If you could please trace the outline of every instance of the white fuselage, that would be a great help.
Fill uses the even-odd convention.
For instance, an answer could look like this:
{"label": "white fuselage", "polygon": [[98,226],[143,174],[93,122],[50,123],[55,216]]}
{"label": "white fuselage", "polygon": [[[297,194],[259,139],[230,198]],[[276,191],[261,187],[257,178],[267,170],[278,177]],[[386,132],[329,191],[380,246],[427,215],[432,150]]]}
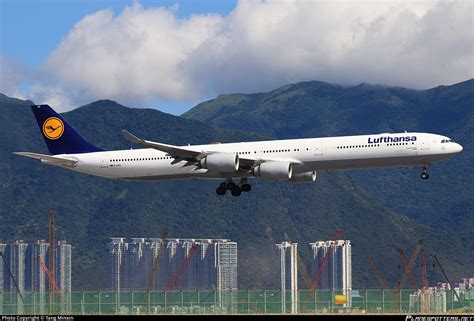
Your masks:
{"label": "white fuselage", "polygon": [[[322,170],[335,170],[346,169],[415,166],[428,166],[432,163],[446,159],[460,152],[462,148],[459,144],[449,141],[447,137],[435,134],[421,133],[398,133],[394,134],[383,134],[282,140],[186,146],[187,149],[198,151],[212,151],[224,153],[236,153],[243,158],[257,160],[274,161],[287,161],[293,163],[293,174]],[[232,173],[224,173],[214,172],[191,165],[184,161],[171,164],[175,160],[164,152],[150,148],[76,154],[56,155],[73,159],[78,161],[76,166],[70,169],[80,172],[113,179],[146,180],[160,180],[169,179],[253,177],[252,171],[236,171]],[[406,137],[417,137],[406,141]]]}

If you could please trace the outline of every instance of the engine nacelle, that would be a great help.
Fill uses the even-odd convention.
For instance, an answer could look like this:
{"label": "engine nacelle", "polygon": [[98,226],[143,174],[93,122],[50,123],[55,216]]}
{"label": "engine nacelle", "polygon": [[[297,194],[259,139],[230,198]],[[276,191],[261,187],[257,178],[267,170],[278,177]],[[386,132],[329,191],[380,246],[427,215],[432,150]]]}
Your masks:
{"label": "engine nacelle", "polygon": [[237,154],[221,153],[217,153],[215,154],[211,154],[200,160],[200,164],[201,168],[207,169],[214,172],[233,172],[239,169],[239,158]]}
{"label": "engine nacelle", "polygon": [[273,162],[269,162],[263,163],[253,169],[254,176],[264,178],[262,179],[279,180],[288,180],[292,178],[292,163],[275,161]]}
{"label": "engine nacelle", "polygon": [[311,183],[315,181],[316,179],[316,171],[310,171],[312,172],[307,172],[295,175],[293,175],[289,181],[289,182],[300,183],[306,183],[310,182]]}

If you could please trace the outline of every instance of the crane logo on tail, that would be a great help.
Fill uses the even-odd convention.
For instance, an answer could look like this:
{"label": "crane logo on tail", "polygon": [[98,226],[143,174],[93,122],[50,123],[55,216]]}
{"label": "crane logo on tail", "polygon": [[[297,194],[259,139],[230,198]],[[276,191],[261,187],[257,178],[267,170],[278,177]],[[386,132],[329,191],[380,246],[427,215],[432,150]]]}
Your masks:
{"label": "crane logo on tail", "polygon": [[49,117],[43,124],[43,135],[49,139],[54,140],[58,139],[63,135],[64,131],[64,125],[62,121],[59,118],[55,117]]}

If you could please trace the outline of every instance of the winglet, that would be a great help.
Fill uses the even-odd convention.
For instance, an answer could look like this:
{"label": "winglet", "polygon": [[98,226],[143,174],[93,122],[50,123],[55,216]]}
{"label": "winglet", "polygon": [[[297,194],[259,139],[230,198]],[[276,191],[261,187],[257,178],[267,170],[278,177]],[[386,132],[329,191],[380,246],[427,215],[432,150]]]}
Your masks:
{"label": "winglet", "polygon": [[122,133],[125,138],[131,142],[138,144],[142,144],[144,141],[145,140],[141,139],[127,131],[128,130],[121,130]]}

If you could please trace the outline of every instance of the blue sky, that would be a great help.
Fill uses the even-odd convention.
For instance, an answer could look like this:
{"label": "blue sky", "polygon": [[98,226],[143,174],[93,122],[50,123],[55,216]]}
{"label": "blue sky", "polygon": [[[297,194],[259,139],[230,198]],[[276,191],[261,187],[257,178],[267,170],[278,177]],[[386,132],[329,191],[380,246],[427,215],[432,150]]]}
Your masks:
{"label": "blue sky", "polygon": [[[85,16],[106,8],[110,8],[117,14],[134,1],[124,0],[47,0],[0,0],[0,28],[1,52],[8,57],[21,61],[30,71],[39,67],[53,50],[57,47],[73,26]],[[186,18],[194,14],[199,14],[213,12],[223,15],[227,14],[234,9],[236,4],[236,0],[189,0],[185,1],[167,0],[141,0],[140,4],[145,8],[164,6],[170,8],[177,5],[176,15],[180,18]],[[157,97],[149,106],[159,106],[162,111],[179,114],[193,106],[194,101],[175,101]]]}
{"label": "blue sky", "polygon": [[66,0],[0,0],[0,92],[9,96],[32,100],[37,103],[48,103],[62,112],[99,99],[111,99],[132,107],[151,107],[175,114],[180,114],[202,101],[227,93],[251,93],[269,91],[284,85],[301,81],[316,80],[349,86],[366,83],[422,89],[451,84],[473,78],[474,72],[474,3],[469,1],[368,1],[244,0],[236,1],[218,0],[184,1]]}
{"label": "blue sky", "polygon": [[[67,34],[72,27],[86,15],[107,8],[111,8],[117,14],[134,1],[122,0],[0,0],[1,23],[1,49],[7,56],[19,59],[29,67],[34,68],[40,65]],[[179,18],[186,18],[193,14],[213,12],[226,15],[235,7],[236,1],[232,0],[190,0],[186,1],[158,0],[143,0],[139,3],[146,8],[159,6],[170,7],[178,5],[176,13]]]}

